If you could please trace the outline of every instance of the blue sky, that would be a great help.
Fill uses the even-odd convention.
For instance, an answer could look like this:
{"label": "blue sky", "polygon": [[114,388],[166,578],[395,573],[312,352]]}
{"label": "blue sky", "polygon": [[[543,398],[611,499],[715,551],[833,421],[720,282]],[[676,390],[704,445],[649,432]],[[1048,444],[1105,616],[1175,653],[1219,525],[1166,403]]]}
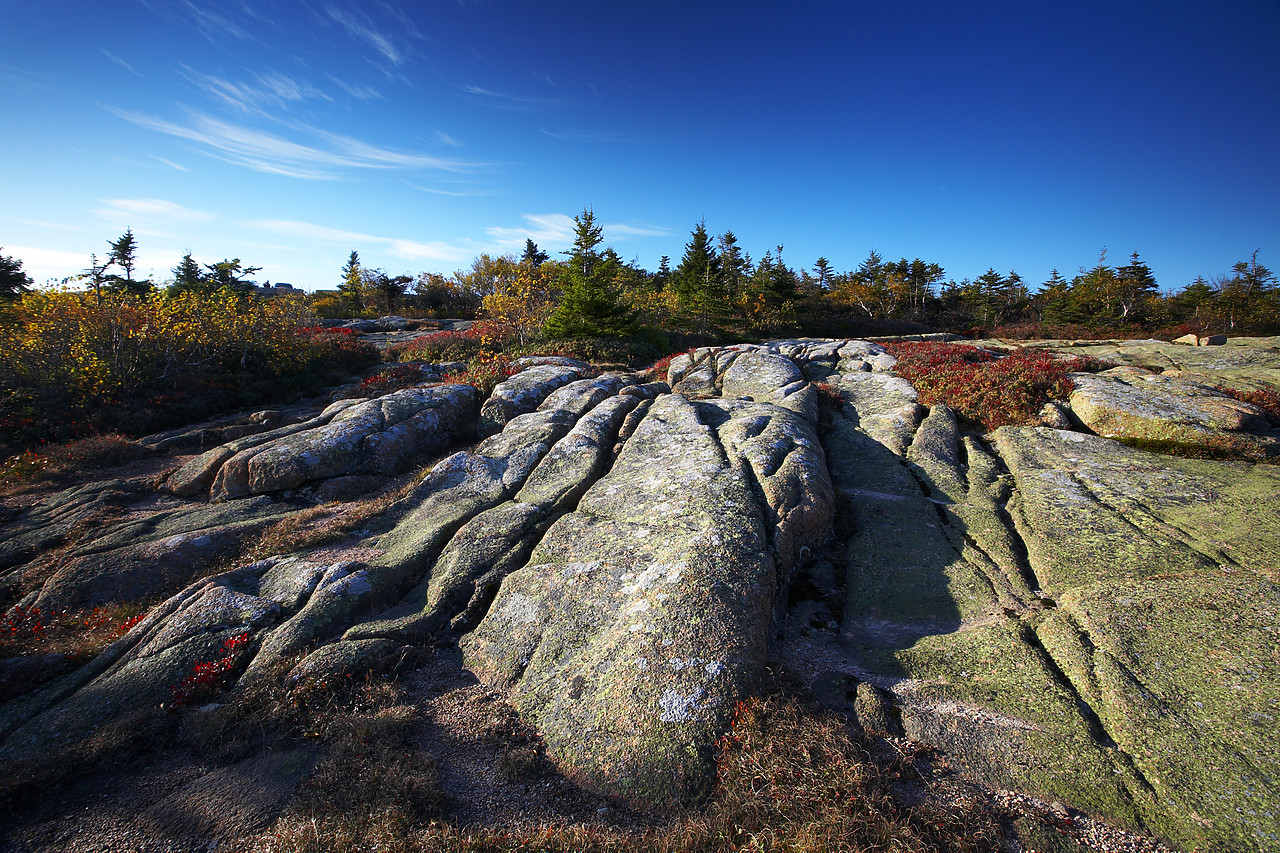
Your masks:
{"label": "blue sky", "polygon": [[870,252],[937,262],[955,279],[1015,268],[1030,284],[1095,263],[1103,246],[1117,265],[1137,249],[1166,289],[1226,271],[1257,249],[1262,263],[1280,269],[1280,2],[875,2],[803,3],[591,2],[167,0],[0,0],[0,244],[40,283],[77,273],[129,226],[138,238],[142,271],[162,282],[187,248],[204,264],[235,256],[263,270],[258,277],[314,289],[335,287],[349,251],[392,274],[463,269],[478,252],[521,251],[527,236],[553,254],[571,242],[573,215],[590,205],[619,255],[653,270],[664,253],[677,262],[697,220],[715,234],[731,229],[754,259],[781,243],[790,266],[809,268],[821,254],[838,270],[854,269]]}

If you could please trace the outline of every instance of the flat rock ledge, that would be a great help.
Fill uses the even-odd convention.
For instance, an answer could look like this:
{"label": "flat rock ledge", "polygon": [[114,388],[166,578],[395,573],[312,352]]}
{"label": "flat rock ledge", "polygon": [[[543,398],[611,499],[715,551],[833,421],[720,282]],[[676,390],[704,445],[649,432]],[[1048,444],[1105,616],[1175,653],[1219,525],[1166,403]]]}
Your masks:
{"label": "flat rock ledge", "polygon": [[[1274,423],[1213,388],[1280,388],[1280,354],[1272,342],[1205,347],[1137,342],[1059,348],[1114,356],[1124,369],[1078,379],[1071,403],[1050,414],[1059,428],[1026,425],[978,435],[944,405],[925,407],[874,342],[803,339],[697,350],[672,360],[666,382],[645,383],[627,374],[592,376],[579,364],[534,364],[482,406],[461,386],[436,386],[374,401],[342,401],[315,417],[228,442],[179,471],[165,496],[143,494],[137,484],[98,484],[58,495],[9,525],[0,567],[29,604],[32,560],[44,549],[74,540],[79,569],[47,591],[125,589],[143,560],[185,559],[198,531],[220,529],[242,505],[262,524],[294,510],[276,489],[390,467],[478,432],[480,441],[435,463],[366,536],[357,562],[292,553],[250,563],[179,588],[101,656],[0,706],[0,761],[30,756],[76,741],[107,719],[166,701],[195,663],[230,654],[231,690],[283,676],[289,686],[394,666],[422,646],[457,643],[467,666],[489,687],[505,692],[566,774],[590,787],[655,809],[698,800],[713,784],[715,747],[736,701],[756,690],[768,659],[781,658],[827,703],[870,731],[930,745],[970,779],[1079,808],[1185,849],[1273,850],[1280,846],[1280,657],[1280,467],[1250,462],[1177,458],[1137,449],[1105,436],[1108,410],[1266,440]],[[105,511],[132,513],[97,537],[73,540]],[[94,576],[92,555],[120,552]],[[342,446],[347,462],[331,461],[329,446]],[[222,503],[180,501],[215,493]]]}

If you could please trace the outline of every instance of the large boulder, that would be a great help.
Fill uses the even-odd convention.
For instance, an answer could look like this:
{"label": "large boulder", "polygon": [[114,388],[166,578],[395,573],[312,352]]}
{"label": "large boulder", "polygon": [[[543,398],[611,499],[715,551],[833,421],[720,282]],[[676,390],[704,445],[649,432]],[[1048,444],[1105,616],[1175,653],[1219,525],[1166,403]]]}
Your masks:
{"label": "large boulder", "polygon": [[[783,543],[789,560],[824,540],[831,498],[795,501],[807,485],[820,493],[826,473],[809,423],[771,404],[692,403],[672,394],[655,400],[606,476],[585,492],[576,510],[555,522],[534,549],[527,565],[506,576],[484,620],[462,642],[468,665],[488,683],[508,690],[517,706],[539,728],[551,755],[566,772],[590,785],[651,804],[690,799],[706,792],[714,772],[714,745],[736,701],[757,684],[763,668],[773,604],[780,579],[770,540]],[[779,480],[760,487],[749,472]]]}
{"label": "large boulder", "polygon": [[570,365],[554,364],[540,364],[527,368],[498,384],[481,408],[478,434],[483,437],[500,432],[507,422],[519,415],[533,411],[554,391],[582,377],[587,369],[575,363]]}
{"label": "large boulder", "polygon": [[1277,442],[1248,434],[1270,431],[1267,414],[1254,405],[1238,400],[1204,384],[1128,368],[1119,368],[1100,374],[1072,374],[1073,388],[1069,401],[1072,412],[1083,424],[1099,435],[1115,438],[1163,441],[1206,446],[1235,444],[1262,447]]}
{"label": "large boulder", "polygon": [[212,500],[226,500],[249,495],[284,491],[333,477],[356,475],[399,473],[423,455],[443,449],[453,439],[467,433],[473,424],[477,402],[475,389],[471,385],[451,384],[406,389],[372,400],[341,400],[308,421],[242,439],[204,453],[170,476],[167,488],[180,496],[195,496],[207,489]]}

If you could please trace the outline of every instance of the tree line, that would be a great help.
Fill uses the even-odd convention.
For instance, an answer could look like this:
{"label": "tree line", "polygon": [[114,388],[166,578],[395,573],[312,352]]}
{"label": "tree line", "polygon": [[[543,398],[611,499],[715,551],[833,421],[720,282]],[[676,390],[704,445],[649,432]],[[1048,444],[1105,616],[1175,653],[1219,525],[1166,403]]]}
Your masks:
{"label": "tree line", "polygon": [[[576,216],[574,244],[555,260],[528,238],[522,255],[480,253],[467,268],[450,273],[393,274],[363,265],[354,250],[340,271],[336,289],[310,296],[311,309],[321,317],[362,316],[389,313],[462,317],[487,316],[525,339],[542,335],[553,337],[620,336],[645,327],[700,333],[763,334],[772,333],[841,334],[841,328],[901,324],[959,331],[1009,329],[1048,334],[1054,329],[1144,331],[1186,327],[1201,331],[1280,333],[1280,298],[1275,275],[1259,261],[1257,251],[1225,272],[1196,280],[1175,291],[1162,291],[1151,270],[1135,250],[1123,264],[1112,265],[1104,248],[1096,264],[1068,278],[1056,270],[1033,289],[1016,271],[999,272],[993,267],[974,279],[954,280],[940,264],[919,258],[888,260],[873,250],[857,268],[839,272],[822,256],[808,268],[791,267],[778,244],[753,260],[731,229],[713,237],[704,220],[695,223],[678,264],[663,255],[655,271],[622,259],[612,247],[604,246],[601,227],[589,207]],[[131,229],[112,242],[102,263],[92,254],[89,267],[71,281],[89,286],[98,294],[128,294],[145,298],[162,290],[155,283],[135,278],[137,244]],[[250,277],[260,270],[235,258],[201,266],[188,250],[163,286],[164,293],[251,293],[257,285]],[[18,260],[0,255],[0,299],[15,299],[32,286]]]}

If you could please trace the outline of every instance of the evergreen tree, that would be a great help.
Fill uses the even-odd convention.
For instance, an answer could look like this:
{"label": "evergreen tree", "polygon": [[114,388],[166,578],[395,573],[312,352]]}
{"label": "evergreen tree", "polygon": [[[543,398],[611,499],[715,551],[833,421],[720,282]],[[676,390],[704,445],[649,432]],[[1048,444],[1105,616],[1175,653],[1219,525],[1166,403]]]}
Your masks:
{"label": "evergreen tree", "polygon": [[759,292],[763,294],[770,305],[777,307],[796,299],[799,281],[796,275],[783,261],[782,256],[783,246],[778,245],[776,258],[768,251],[756,267],[753,279]]}
{"label": "evergreen tree", "polygon": [[209,272],[207,276],[208,285],[211,291],[215,291],[224,289],[237,294],[246,295],[254,290],[256,284],[247,277],[262,269],[258,267],[243,267],[239,258],[204,265]]}
{"label": "evergreen tree", "polygon": [[208,278],[194,259],[191,252],[187,250],[179,264],[172,269],[173,282],[169,289],[169,293],[194,292],[207,292],[209,288]]}
{"label": "evergreen tree", "polygon": [[524,252],[519,263],[535,268],[550,259],[548,254],[540,249],[531,238],[527,238]]}
{"label": "evergreen tree", "polygon": [[1134,250],[1129,263],[1116,269],[1115,274],[1115,301],[1119,319],[1126,322],[1141,322],[1149,316],[1158,296],[1158,288],[1151,270],[1140,260],[1138,252]]}
{"label": "evergreen tree", "polygon": [[134,280],[133,271],[136,265],[137,242],[130,228],[124,234],[115,242],[108,241],[111,249],[106,266],[114,265],[119,266],[124,272],[124,276],[114,275],[106,277],[109,289],[115,292],[136,295],[145,295],[153,290],[150,282]]}
{"label": "evergreen tree", "polygon": [[8,256],[0,255],[0,300],[7,301],[15,301],[34,284],[31,279],[23,270],[23,264],[21,260]]}
{"label": "evergreen tree", "polygon": [[568,266],[560,280],[562,292],[560,303],[545,324],[544,331],[551,338],[622,337],[635,330],[634,316],[618,301],[613,284],[621,263],[612,249],[602,253],[598,248],[602,240],[602,228],[596,224],[593,212],[585,208],[583,213],[575,217],[576,232]]}
{"label": "evergreen tree", "polygon": [[341,299],[350,313],[360,314],[364,308],[364,280],[359,257],[357,252],[353,250],[341,271],[341,279],[338,289]]}
{"label": "evergreen tree", "polygon": [[732,299],[737,297],[745,290],[747,281],[752,272],[750,259],[740,248],[735,234],[731,230],[725,232],[719,239],[719,258],[722,277],[728,297]]}
{"label": "evergreen tree", "polygon": [[1257,261],[1258,250],[1254,250],[1250,261],[1240,261],[1233,265],[1233,275],[1222,282],[1218,301],[1223,311],[1227,327],[1232,330],[1247,327],[1270,330],[1280,319],[1280,302],[1276,297],[1276,280],[1273,273]]}
{"label": "evergreen tree", "polygon": [[1195,280],[1174,297],[1174,301],[1180,314],[1205,329],[1215,319],[1215,310],[1218,292],[1203,276],[1198,276]]}
{"label": "evergreen tree", "polygon": [[1079,321],[1072,298],[1071,285],[1056,268],[1051,271],[1051,277],[1043,283],[1034,301],[1040,312],[1042,322],[1053,326],[1070,324]]}
{"label": "evergreen tree", "polygon": [[1110,325],[1117,314],[1115,297],[1117,291],[1115,270],[1108,266],[1106,262],[1107,250],[1103,247],[1097,265],[1089,270],[1081,269],[1071,282],[1071,300],[1074,312],[1080,321],[1096,325]]}
{"label": "evergreen tree", "polygon": [[723,286],[722,271],[719,257],[711,245],[705,226],[705,221],[700,221],[693,230],[681,262],[671,275],[672,288],[682,308],[691,309],[702,315],[705,327],[708,313],[723,307],[727,295]]}
{"label": "evergreen tree", "polygon": [[831,284],[834,277],[834,271],[826,258],[821,256],[815,261],[814,268],[814,275],[819,289],[824,292],[830,289]]}
{"label": "evergreen tree", "polygon": [[662,291],[667,288],[671,275],[670,260],[669,256],[663,255],[660,259],[659,267],[653,278],[655,290]]}

